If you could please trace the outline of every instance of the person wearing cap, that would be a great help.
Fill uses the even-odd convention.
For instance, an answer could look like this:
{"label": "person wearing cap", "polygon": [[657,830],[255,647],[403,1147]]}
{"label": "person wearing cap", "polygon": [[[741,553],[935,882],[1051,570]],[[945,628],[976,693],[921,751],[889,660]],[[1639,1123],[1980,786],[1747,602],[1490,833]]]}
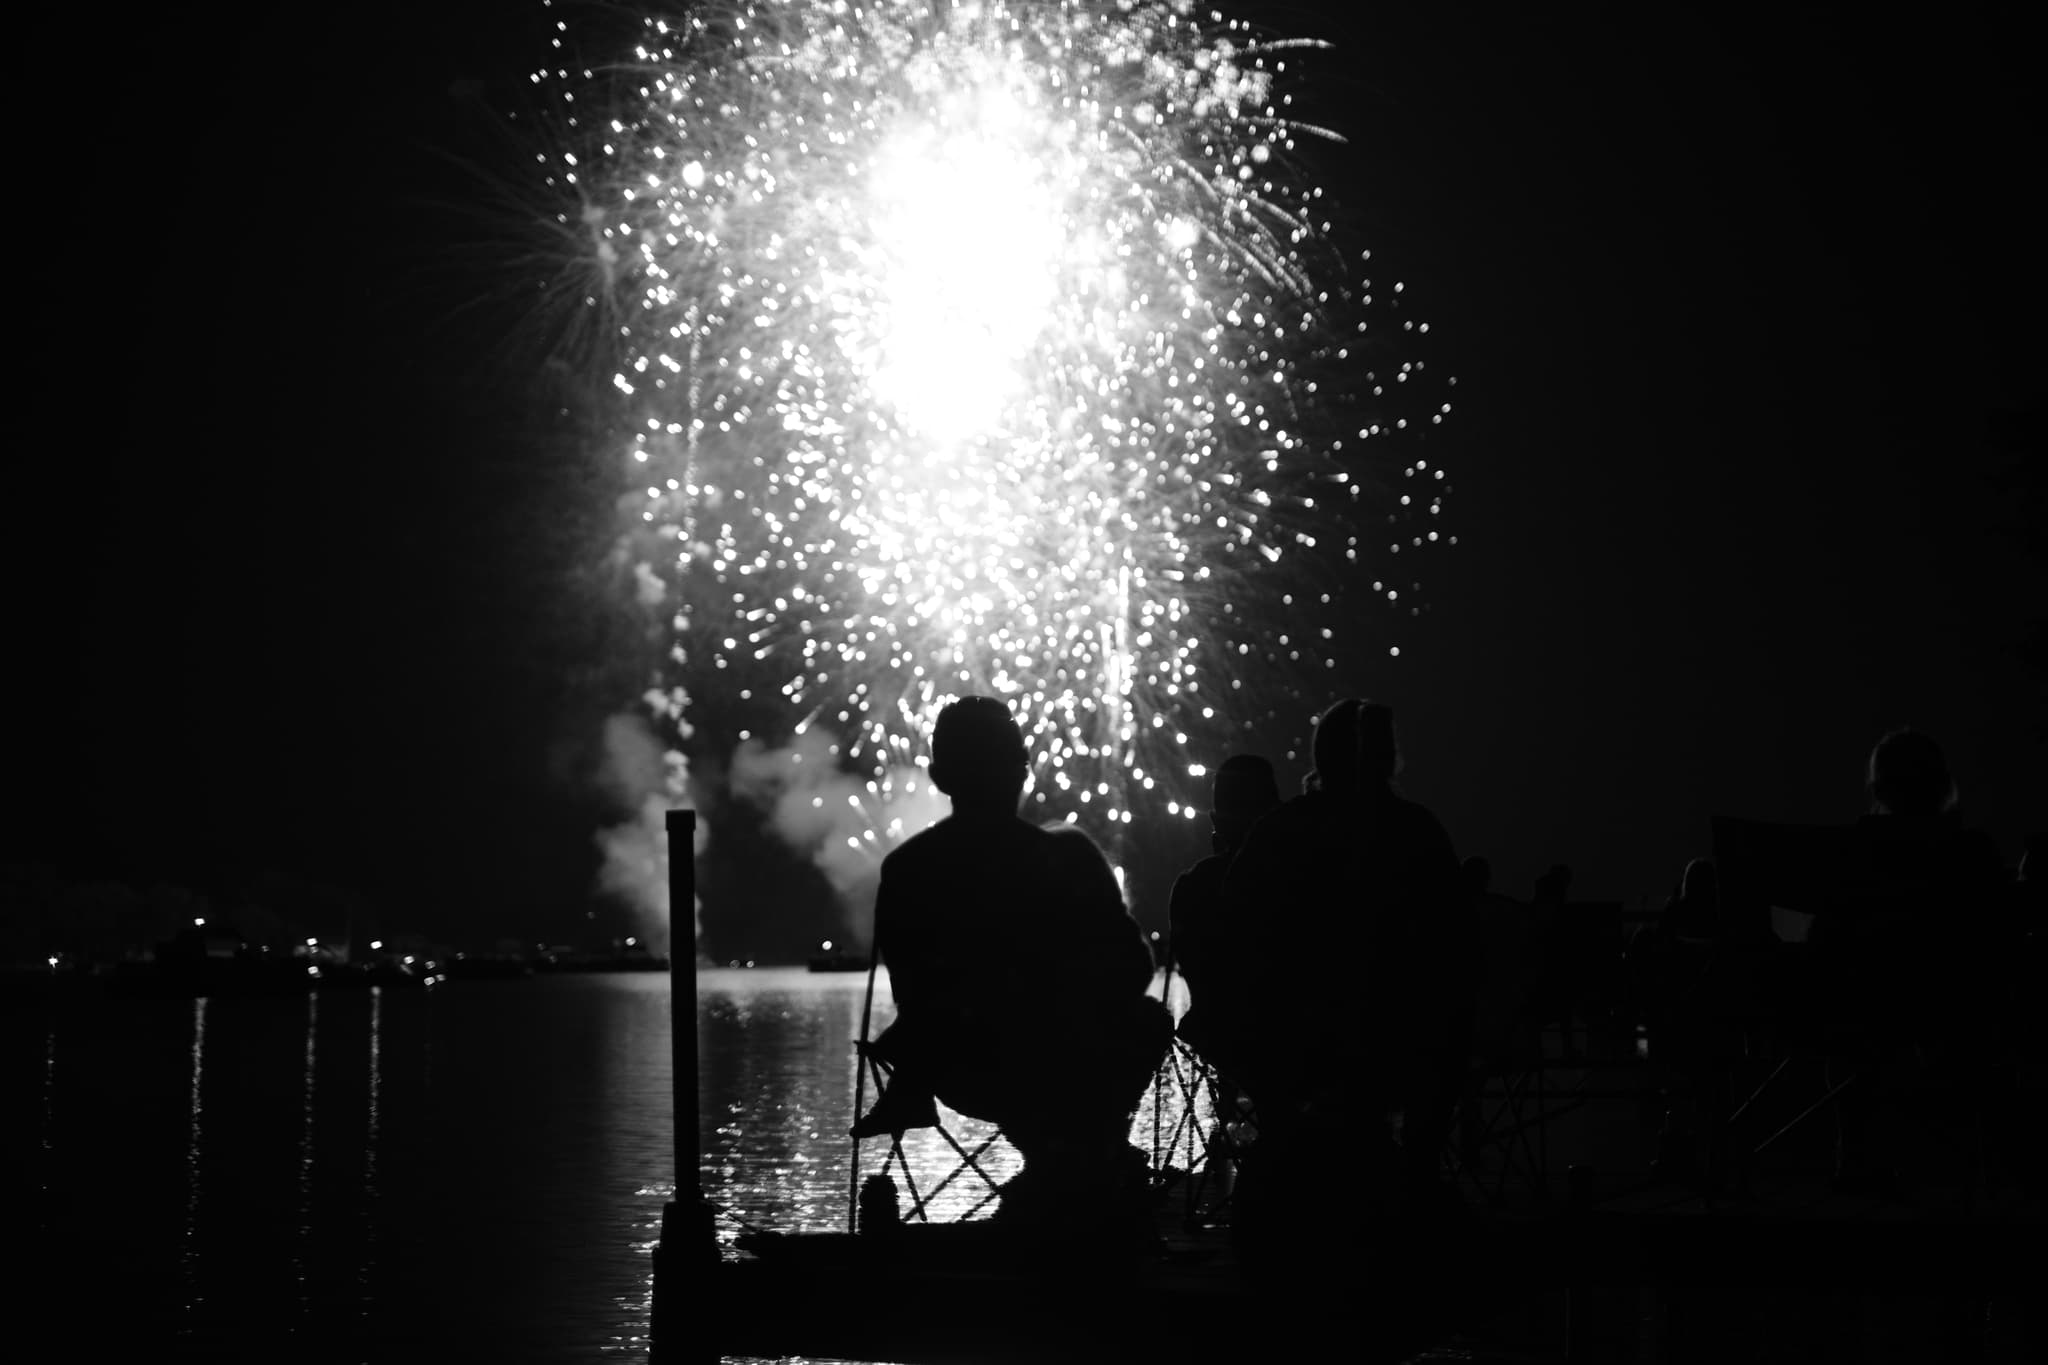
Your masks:
{"label": "person wearing cap", "polygon": [[1025,1170],[1006,1187],[1001,1213],[1012,1214],[1037,1202],[1019,1196],[1051,1193],[1074,1184],[1125,1179],[1130,1119],[1171,1036],[1165,1007],[1145,994],[1155,971],[1151,952],[1100,849],[1079,829],[1044,829],[1017,816],[1028,767],[1024,739],[1007,707],[991,697],[968,697],[944,707],[933,730],[930,778],[953,802],[952,814],[893,849],[882,864],[876,907],[876,948],[888,970],[898,1018],[873,1044],[873,1053],[895,1070],[890,1088],[852,1132],[867,1137],[937,1123],[933,1097],[961,1113],[997,1123],[1025,1160]]}
{"label": "person wearing cap", "polygon": [[1230,863],[1256,821],[1281,804],[1272,763],[1260,755],[1232,755],[1219,767],[1213,784],[1210,816],[1212,853],[1184,872],[1173,885],[1169,906],[1172,958],[1186,985],[1191,1003],[1178,1028],[1181,1038],[1230,1082],[1241,1065],[1232,1048],[1243,1032],[1237,1021],[1243,990],[1224,938],[1224,882]]}

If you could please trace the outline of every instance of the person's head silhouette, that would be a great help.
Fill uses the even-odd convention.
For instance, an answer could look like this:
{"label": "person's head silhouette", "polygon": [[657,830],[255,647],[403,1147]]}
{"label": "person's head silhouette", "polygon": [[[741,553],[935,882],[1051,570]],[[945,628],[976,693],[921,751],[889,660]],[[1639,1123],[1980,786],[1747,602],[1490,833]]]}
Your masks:
{"label": "person's head silhouette", "polygon": [[1015,815],[1028,768],[1023,734],[1005,705],[994,698],[975,696],[953,701],[941,711],[934,725],[930,774],[933,784],[952,799],[955,813],[997,812]]}
{"label": "person's head silhouette", "polygon": [[1390,782],[1399,769],[1400,761],[1391,708],[1348,697],[1332,705],[1317,719],[1311,749],[1313,768],[1307,783],[1308,789],[1340,797],[1355,796]]}
{"label": "person's head silhouette", "polygon": [[1217,853],[1227,852],[1237,847],[1256,820],[1281,804],[1274,769],[1267,759],[1254,755],[1233,755],[1219,767],[1213,784],[1211,805],[1212,845]]}
{"label": "person's head silhouette", "polygon": [[1902,816],[1934,816],[1951,810],[1957,803],[1958,791],[1941,749],[1931,737],[1906,727],[1888,733],[1876,743],[1869,757],[1867,780],[1875,812],[1882,814]]}

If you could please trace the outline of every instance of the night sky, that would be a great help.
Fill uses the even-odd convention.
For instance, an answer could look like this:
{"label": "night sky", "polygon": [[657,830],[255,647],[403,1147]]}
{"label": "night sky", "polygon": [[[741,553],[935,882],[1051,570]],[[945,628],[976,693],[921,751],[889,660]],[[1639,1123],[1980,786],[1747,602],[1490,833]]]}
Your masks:
{"label": "night sky", "polygon": [[[2041,504],[2009,475],[2040,428],[2039,82],[2017,28],[1961,5],[1876,30],[1762,9],[1495,11],[1461,6],[1265,7],[1277,26],[1339,40],[1315,109],[1353,135],[1334,185],[1459,379],[1456,414],[1432,448],[1452,471],[1454,552],[1438,557],[1400,661],[1356,685],[1397,706],[1410,761],[1404,784],[1519,894],[1550,861],[1571,862],[1587,895],[1660,900],[1719,812],[1815,822],[1857,815],[1868,746],[1890,725],[1925,727],[1947,745],[1968,813],[2016,859],[2023,832],[2043,829],[2043,679],[2019,655],[2048,587],[2021,540]],[[587,594],[611,518],[605,473],[546,405],[500,309],[479,303],[478,190],[439,150],[490,159],[489,105],[507,106],[546,43],[539,5],[470,3],[413,16],[349,6],[258,28],[167,36],[145,100],[94,109],[70,145],[87,193],[51,188],[52,256],[19,262],[58,303],[29,373],[9,501],[10,714],[27,742],[8,863],[138,880],[294,879],[346,888],[445,935],[566,937],[586,923],[602,807],[590,779],[617,643]]]}

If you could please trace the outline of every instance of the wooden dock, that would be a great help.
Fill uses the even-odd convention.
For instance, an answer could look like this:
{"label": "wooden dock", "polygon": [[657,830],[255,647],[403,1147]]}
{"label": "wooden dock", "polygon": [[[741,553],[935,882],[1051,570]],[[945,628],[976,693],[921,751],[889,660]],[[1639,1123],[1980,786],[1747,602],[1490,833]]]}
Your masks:
{"label": "wooden dock", "polygon": [[715,1362],[721,1355],[802,1356],[939,1365],[1041,1365],[1046,1361],[1260,1360],[1343,1345],[1346,1360],[1407,1359],[1442,1334],[1437,1323],[1422,1331],[1414,1313],[1337,1299],[1328,1287],[1365,1269],[1363,1254],[1338,1242],[1317,1250],[1326,1286],[1262,1284],[1243,1270],[1222,1231],[1190,1233],[1162,1214],[1162,1243],[1144,1252],[1117,1252],[1081,1233],[1064,1240],[1035,1240],[988,1221],[904,1227],[884,1235],[806,1234],[745,1239],[739,1257],[716,1260],[657,1251],[655,1357],[658,1362]]}
{"label": "wooden dock", "polygon": [[1974,1211],[1787,1191],[1730,1202],[1651,1188],[1513,1209],[1476,1210],[1437,1247],[1372,1246],[1366,1233],[1334,1211],[1313,1284],[1263,1285],[1247,1274],[1220,1232],[1188,1232],[1163,1210],[1161,1247],[1150,1255],[1103,1255],[1084,1243],[1027,1245],[989,1222],[906,1228],[888,1235],[810,1234],[750,1238],[738,1256],[719,1256],[708,1221],[676,1215],[656,1257],[654,1360],[698,1365],[726,1355],[795,1356],[950,1365],[972,1362],[1277,1360],[1339,1346],[1354,1361],[1657,1361],[1689,1358],[1646,1342],[1644,1324],[1689,1301],[1725,1326],[1748,1315],[1760,1331],[1841,1340],[1867,1301],[1913,1298],[1963,1305],[2036,1299],[2035,1260],[2048,1224],[2037,1205],[2008,1201]]}
{"label": "wooden dock", "polygon": [[[1835,1194],[1793,1143],[1750,1167],[1743,1191],[1710,1197],[1648,1178],[1641,1134],[1642,1090],[1596,1064],[1548,1067],[1538,1168],[1520,1180],[1465,1180],[1466,1202],[1422,1236],[1373,1227],[1356,1207],[1315,1211],[1322,1236],[1277,1277],[1241,1263],[1225,1230],[1206,1225],[1170,1190],[1157,1201],[1155,1237],[1112,1238],[1082,1226],[1034,1238],[995,1222],[885,1227],[869,1233],[747,1234],[735,1254],[722,1248],[698,1179],[694,971],[679,959],[674,980],[677,1202],[668,1206],[654,1260],[652,1355],[656,1365],[707,1365],[723,1356],[789,1356],[926,1365],[1038,1365],[1050,1361],[1247,1362],[1330,1355],[1361,1362],[1577,1362],[2042,1360],[2037,1278],[2048,1214],[2037,1191],[1926,1188],[1895,1198]],[[691,903],[689,858],[671,860],[672,904]],[[690,848],[693,812],[670,812],[670,847]]]}

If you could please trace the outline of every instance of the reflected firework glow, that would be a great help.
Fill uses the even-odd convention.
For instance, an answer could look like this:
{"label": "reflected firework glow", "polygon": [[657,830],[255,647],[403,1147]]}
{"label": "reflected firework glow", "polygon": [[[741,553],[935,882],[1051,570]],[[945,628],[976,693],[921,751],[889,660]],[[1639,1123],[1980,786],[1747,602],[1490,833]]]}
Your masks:
{"label": "reflected firework glow", "polygon": [[202,1130],[204,1060],[208,998],[200,995],[194,999],[192,1011],[192,1038],[189,1050],[188,1111],[185,1164],[187,1186],[183,1239],[180,1260],[185,1276],[187,1311],[196,1310],[202,1302],[198,1286],[199,1244],[199,1214],[202,1186],[201,1136]]}
{"label": "reflected firework glow", "polygon": [[383,1080],[382,1061],[383,990],[380,984],[369,987],[369,1015],[367,1031],[367,1073],[363,1156],[359,1181],[361,1192],[360,1236],[361,1256],[357,1271],[357,1284],[363,1297],[363,1314],[368,1315],[368,1298],[373,1279],[377,1245],[378,1157]]}
{"label": "reflected firework glow", "polygon": [[[628,456],[640,477],[639,588],[671,628],[668,666],[648,702],[686,740],[693,689],[774,701],[791,732],[828,730],[833,761],[872,776],[863,845],[887,846],[938,708],[970,692],[1008,699],[1032,733],[1035,805],[1100,831],[1131,821],[1134,795],[1160,805],[1204,788],[1202,765],[1284,701],[1327,691],[1366,605],[1414,601],[1404,561],[1438,540],[1444,473],[1378,439],[1411,424],[1385,415],[1392,395],[1420,399],[1422,361],[1387,361],[1383,342],[1414,337],[1344,249],[1297,141],[1330,135],[1290,119],[1289,67],[1321,44],[1270,38],[1179,0],[847,4],[844,0],[694,6],[683,19],[647,18],[632,64],[546,162],[553,186],[573,192],[608,293],[586,301],[611,318],[623,357],[612,383],[633,417]],[[1444,403],[1417,410],[1416,426],[1442,421]],[[570,83],[566,65],[534,80]]]}
{"label": "reflected firework glow", "polygon": [[307,1258],[314,1235],[313,1207],[313,1166],[315,1151],[316,1045],[319,995],[314,992],[307,995],[301,1100],[302,1117],[299,1148],[298,1175],[298,1224],[293,1265],[302,1307],[308,1296]]}

